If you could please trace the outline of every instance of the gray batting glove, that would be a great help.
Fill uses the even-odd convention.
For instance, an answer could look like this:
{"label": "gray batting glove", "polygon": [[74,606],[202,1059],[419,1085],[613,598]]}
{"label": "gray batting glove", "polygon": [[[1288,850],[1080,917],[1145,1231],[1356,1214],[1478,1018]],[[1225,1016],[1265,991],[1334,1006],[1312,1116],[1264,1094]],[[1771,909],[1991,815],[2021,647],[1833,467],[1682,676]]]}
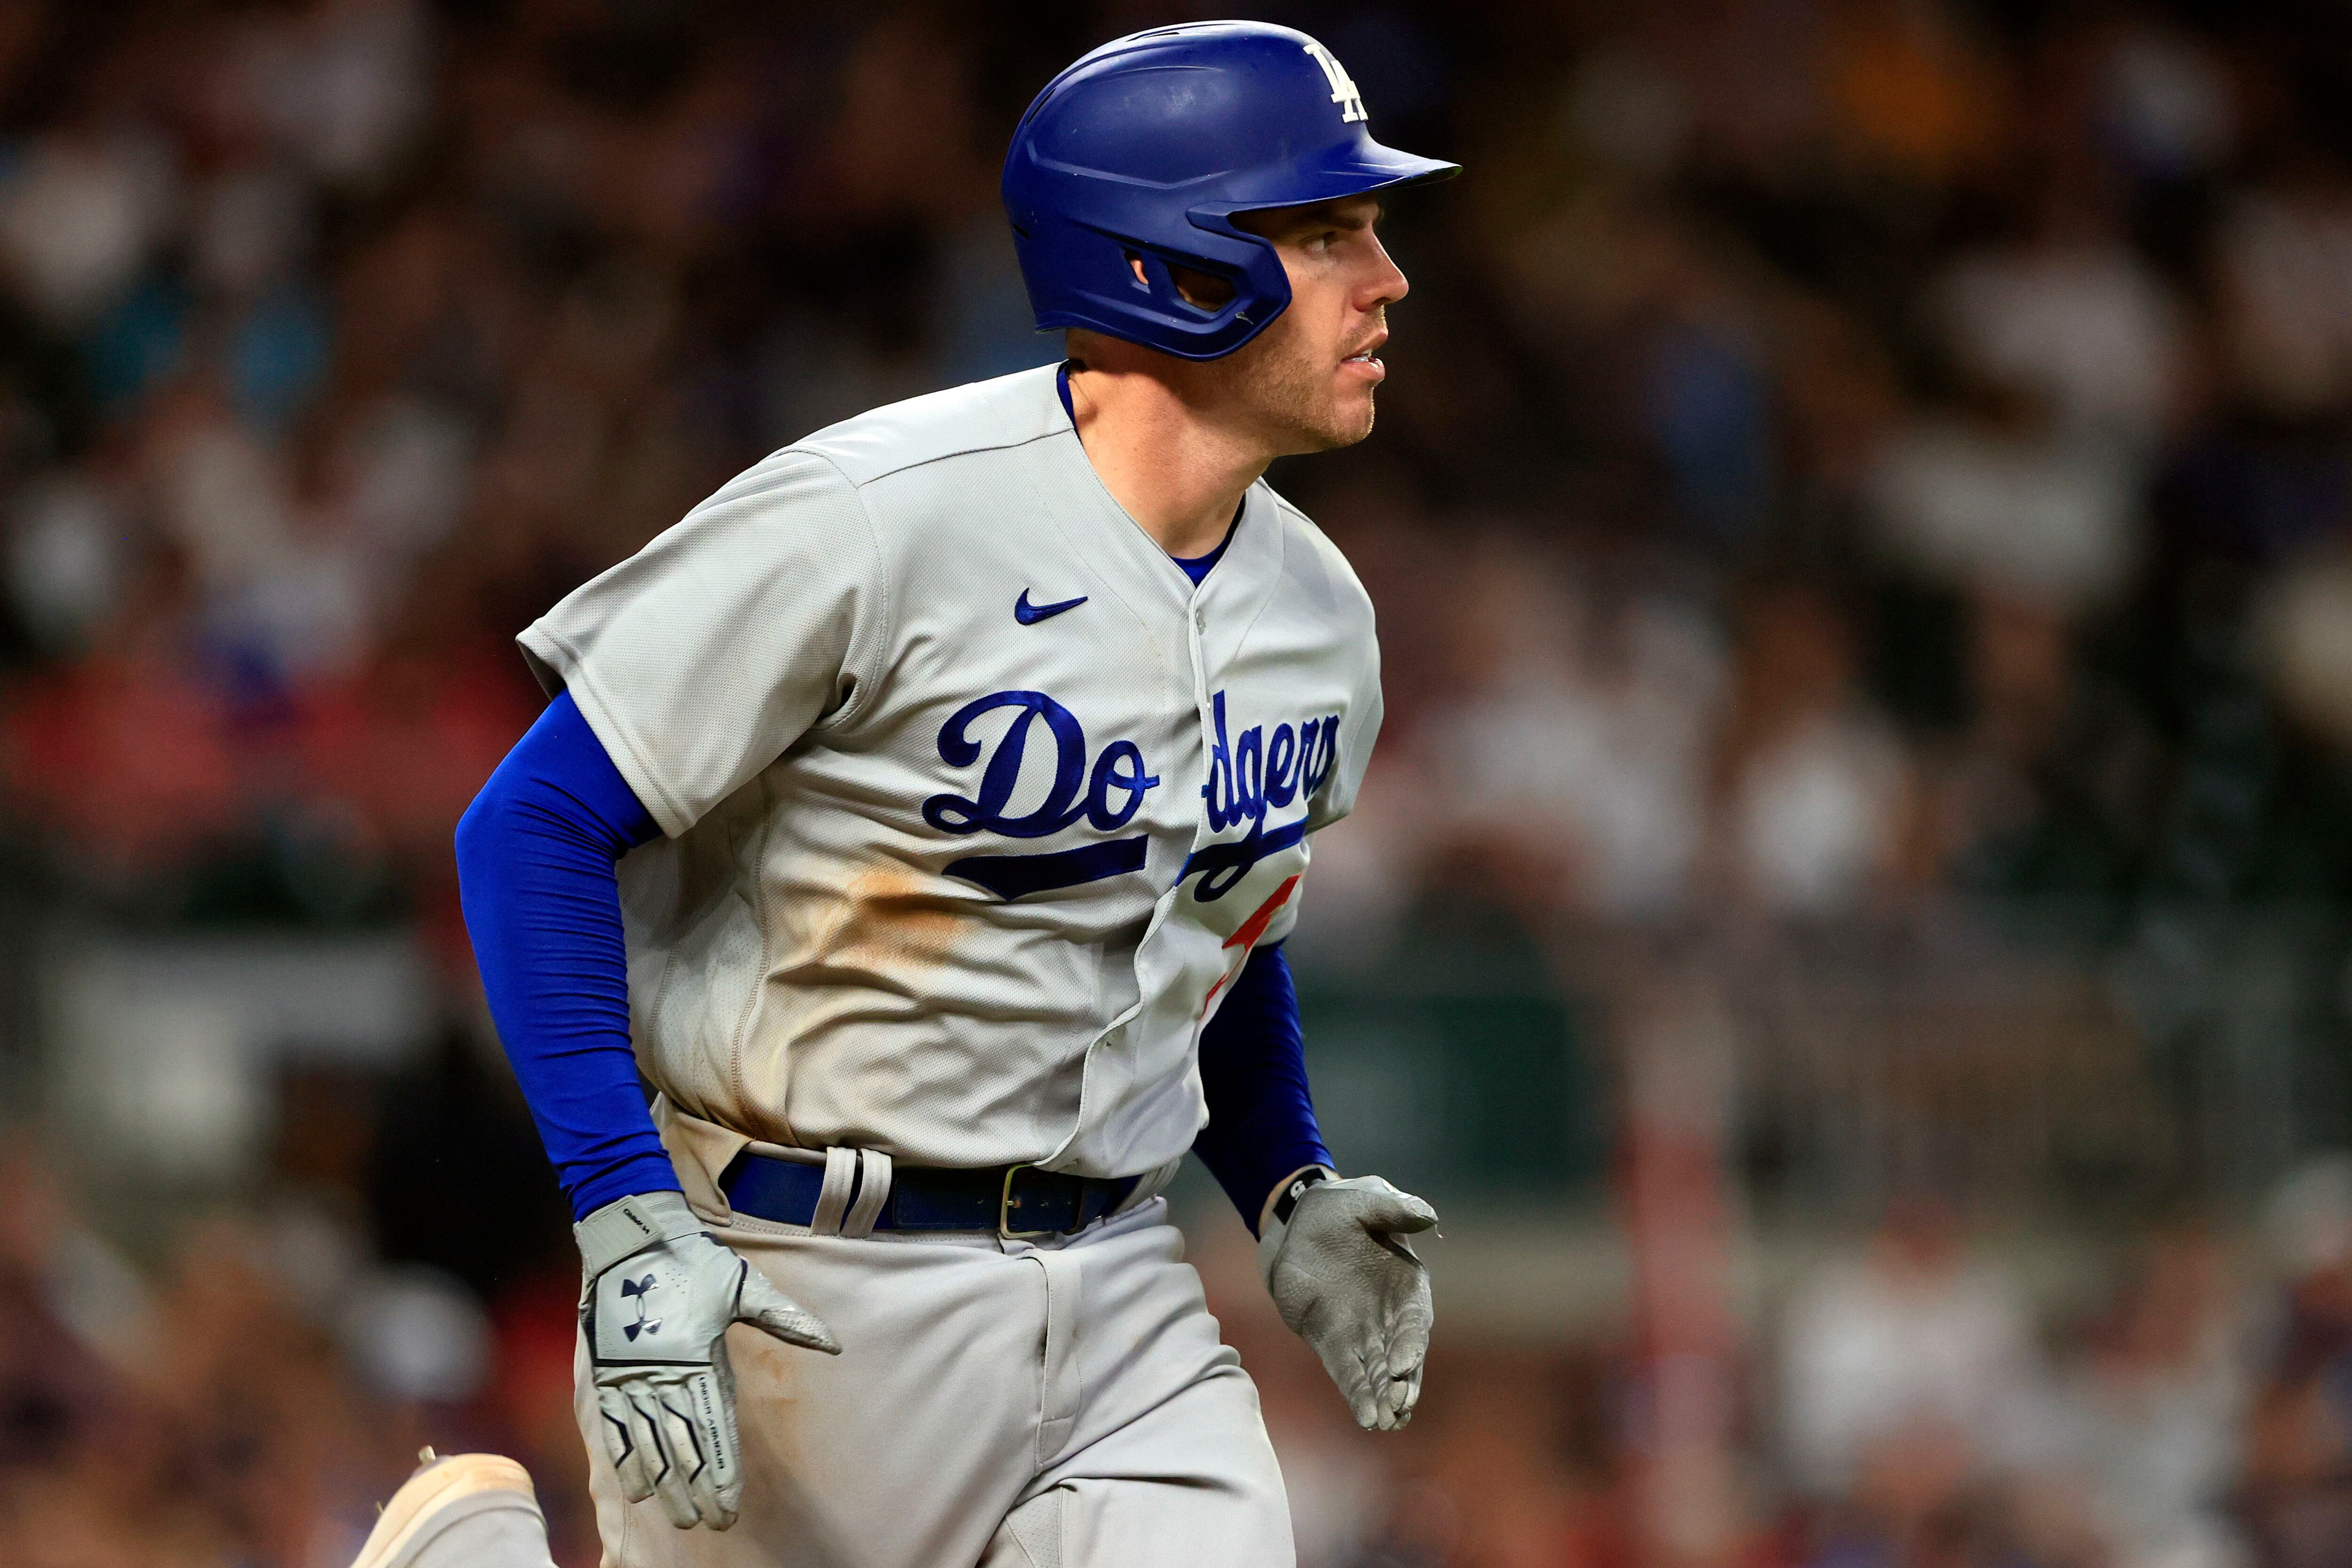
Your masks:
{"label": "gray batting glove", "polygon": [[840,1349],[829,1330],[709,1234],[678,1193],[626,1196],[593,1212],[574,1226],[586,1276],[581,1313],[606,1444],[625,1497],[633,1503],[656,1495],[673,1525],[726,1530],[738,1517],[742,1484],[733,1381],[723,1336],[731,1323],[747,1322],[790,1344],[833,1354]]}
{"label": "gray batting glove", "polygon": [[1287,1223],[1268,1216],[1258,1247],[1261,1272],[1284,1322],[1310,1344],[1347,1400],[1360,1428],[1395,1430],[1407,1425],[1417,1402],[1434,1312],[1426,1270],[1403,1237],[1433,1227],[1438,1215],[1428,1204],[1374,1175],[1316,1183],[1297,1197]]}

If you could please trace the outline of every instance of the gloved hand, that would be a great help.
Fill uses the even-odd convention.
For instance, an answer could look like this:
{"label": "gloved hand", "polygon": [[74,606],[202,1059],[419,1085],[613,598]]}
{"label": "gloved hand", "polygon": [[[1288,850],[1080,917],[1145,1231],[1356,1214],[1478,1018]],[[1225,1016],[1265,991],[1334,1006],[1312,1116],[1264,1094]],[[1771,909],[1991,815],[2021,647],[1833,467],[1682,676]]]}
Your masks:
{"label": "gloved hand", "polygon": [[574,1226],[586,1274],[581,1312],[607,1447],[625,1499],[633,1502],[656,1495],[675,1527],[728,1529],[737,1519],[742,1485],[732,1377],[723,1338],[730,1323],[747,1322],[790,1344],[835,1354],[840,1349],[828,1329],[709,1233],[677,1192],[626,1196],[594,1211]]}
{"label": "gloved hand", "polygon": [[1283,1321],[1315,1350],[1363,1429],[1394,1430],[1407,1425],[1417,1400],[1434,1311],[1426,1269],[1402,1237],[1433,1227],[1438,1216],[1429,1205],[1375,1176],[1318,1182],[1299,1194],[1286,1222],[1269,1215],[1261,1235],[1260,1269]]}

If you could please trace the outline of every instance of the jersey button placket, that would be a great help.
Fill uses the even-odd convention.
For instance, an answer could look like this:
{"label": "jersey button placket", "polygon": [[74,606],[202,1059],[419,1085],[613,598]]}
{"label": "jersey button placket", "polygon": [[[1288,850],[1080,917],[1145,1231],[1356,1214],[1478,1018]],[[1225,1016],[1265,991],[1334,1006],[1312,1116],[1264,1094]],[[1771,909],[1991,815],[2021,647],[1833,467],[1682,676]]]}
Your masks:
{"label": "jersey button placket", "polygon": [[1202,789],[1197,792],[1193,805],[1194,830],[1188,856],[1200,850],[1213,836],[1208,825],[1206,785],[1208,773],[1206,765],[1213,745],[1213,722],[1210,693],[1211,686],[1204,644],[1206,607],[1197,602],[1197,598],[1191,610],[1188,640],[1194,671],[1196,721],[1200,727],[1200,753],[1203,761]]}

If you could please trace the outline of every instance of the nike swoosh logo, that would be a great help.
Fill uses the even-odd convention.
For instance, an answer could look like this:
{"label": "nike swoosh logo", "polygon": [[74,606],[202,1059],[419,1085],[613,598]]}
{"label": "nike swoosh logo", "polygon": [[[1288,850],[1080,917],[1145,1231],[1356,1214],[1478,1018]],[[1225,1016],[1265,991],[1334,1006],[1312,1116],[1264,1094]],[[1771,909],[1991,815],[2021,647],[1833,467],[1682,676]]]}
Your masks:
{"label": "nike swoosh logo", "polygon": [[1025,587],[1013,606],[1016,621],[1024,626],[1033,625],[1074,608],[1088,601],[1084,595],[1059,602],[1042,605],[1032,605]]}

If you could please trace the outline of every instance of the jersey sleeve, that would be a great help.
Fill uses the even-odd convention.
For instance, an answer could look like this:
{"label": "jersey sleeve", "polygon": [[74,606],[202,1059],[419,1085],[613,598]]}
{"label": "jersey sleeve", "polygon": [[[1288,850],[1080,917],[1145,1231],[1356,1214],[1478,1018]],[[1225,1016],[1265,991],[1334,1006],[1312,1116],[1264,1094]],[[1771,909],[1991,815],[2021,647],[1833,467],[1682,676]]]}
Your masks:
{"label": "jersey sleeve", "polygon": [[676,837],[751,779],[812,729],[845,721],[869,698],[888,638],[888,608],[879,542],[856,489],[829,460],[811,453],[785,450],[748,470],[640,551],[576,590],[520,635],[520,643],[544,687],[569,691],[595,735],[663,833]]}
{"label": "jersey sleeve", "polygon": [[1351,694],[1339,727],[1339,741],[1329,779],[1312,796],[1306,826],[1309,836],[1342,819],[1353,809],[1382,723],[1383,701],[1375,609],[1370,595],[1343,555],[1310,521],[1293,509],[1300,581],[1315,584],[1306,595],[1329,605],[1338,653],[1351,678],[1345,687]]}

